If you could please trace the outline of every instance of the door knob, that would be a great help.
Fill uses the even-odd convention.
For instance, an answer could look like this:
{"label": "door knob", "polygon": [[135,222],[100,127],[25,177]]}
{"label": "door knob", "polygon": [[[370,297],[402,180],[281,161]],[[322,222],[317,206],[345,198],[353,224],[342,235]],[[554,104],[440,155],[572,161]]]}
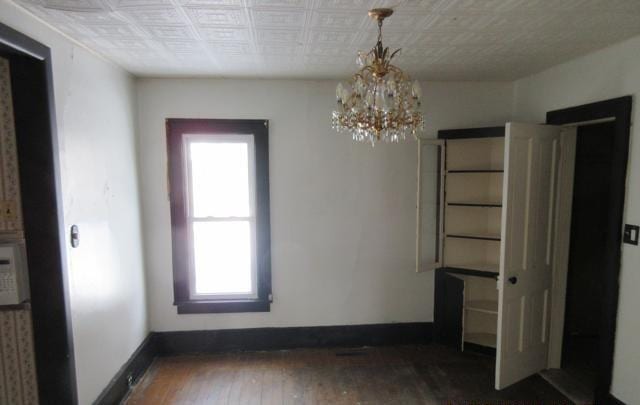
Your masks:
{"label": "door knob", "polygon": [[508,280],[511,284],[516,284],[518,280],[519,279],[515,276],[511,276],[513,277],[509,277]]}

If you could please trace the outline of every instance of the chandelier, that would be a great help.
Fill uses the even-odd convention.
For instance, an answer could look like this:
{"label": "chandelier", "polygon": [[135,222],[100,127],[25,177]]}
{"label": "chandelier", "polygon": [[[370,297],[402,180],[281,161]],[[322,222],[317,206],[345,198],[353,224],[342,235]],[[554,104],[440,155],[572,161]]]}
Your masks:
{"label": "chandelier", "polygon": [[373,146],[377,141],[397,142],[410,134],[414,135],[423,128],[423,116],[419,110],[422,94],[420,86],[417,80],[411,83],[410,77],[399,68],[391,64],[392,59],[397,55],[400,48],[391,53],[382,45],[382,21],[393,14],[393,9],[379,8],[370,10],[368,15],[378,23],[378,37],[376,45],[368,52],[358,52],[357,63],[360,67],[347,84],[339,83],[336,89],[337,107],[332,116],[332,126],[336,131],[350,133],[355,141],[370,142]]}

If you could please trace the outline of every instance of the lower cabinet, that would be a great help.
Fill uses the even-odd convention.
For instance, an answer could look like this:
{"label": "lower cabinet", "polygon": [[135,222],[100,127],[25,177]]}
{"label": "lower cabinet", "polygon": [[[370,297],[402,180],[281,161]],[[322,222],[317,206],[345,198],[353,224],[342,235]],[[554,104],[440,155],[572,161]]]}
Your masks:
{"label": "lower cabinet", "polygon": [[462,351],[471,351],[495,355],[497,330],[498,296],[496,277],[485,272],[476,272],[471,270],[450,268],[441,268],[436,270],[435,281],[434,341]]}

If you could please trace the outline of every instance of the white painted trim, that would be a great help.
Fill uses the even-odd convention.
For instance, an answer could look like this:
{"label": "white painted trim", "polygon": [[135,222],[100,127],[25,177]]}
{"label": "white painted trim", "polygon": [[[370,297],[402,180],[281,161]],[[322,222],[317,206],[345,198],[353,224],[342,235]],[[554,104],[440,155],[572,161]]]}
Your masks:
{"label": "white painted trim", "polygon": [[566,294],[569,254],[574,177],[577,133],[576,125],[564,127],[561,133],[560,155],[557,191],[555,225],[555,240],[552,264],[553,271],[552,276],[551,301],[548,368],[560,368],[561,364]]}
{"label": "white painted trim", "polygon": [[[441,266],[443,257],[444,225],[444,187],[445,165],[445,141],[438,139],[430,139],[418,138],[417,171],[417,191],[416,214],[416,272],[423,272],[436,269]],[[438,221],[438,235],[439,241],[437,254],[439,261],[434,263],[432,267],[426,268],[421,267],[422,241],[422,150],[423,145],[432,145],[440,148],[441,159],[440,160],[440,182],[441,186],[439,192],[439,211],[440,221]]]}
{"label": "white painted trim", "polygon": [[615,121],[615,117],[609,117],[605,118],[591,120],[578,122],[573,123],[563,124],[562,127],[571,127],[584,126],[597,124]]}

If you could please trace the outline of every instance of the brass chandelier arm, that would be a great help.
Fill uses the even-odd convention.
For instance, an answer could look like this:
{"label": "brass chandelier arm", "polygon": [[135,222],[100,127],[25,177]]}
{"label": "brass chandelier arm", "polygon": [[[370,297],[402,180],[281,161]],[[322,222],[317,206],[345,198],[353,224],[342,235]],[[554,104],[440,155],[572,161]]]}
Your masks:
{"label": "brass chandelier arm", "polygon": [[373,73],[374,70],[372,66],[368,65],[360,69],[360,71],[354,75],[354,79],[358,77],[365,79],[365,76],[361,73],[368,72]]}
{"label": "brass chandelier arm", "polygon": [[403,78],[407,78],[407,75],[399,68],[394,65],[389,64],[388,67],[389,71],[393,73],[400,74]]}

